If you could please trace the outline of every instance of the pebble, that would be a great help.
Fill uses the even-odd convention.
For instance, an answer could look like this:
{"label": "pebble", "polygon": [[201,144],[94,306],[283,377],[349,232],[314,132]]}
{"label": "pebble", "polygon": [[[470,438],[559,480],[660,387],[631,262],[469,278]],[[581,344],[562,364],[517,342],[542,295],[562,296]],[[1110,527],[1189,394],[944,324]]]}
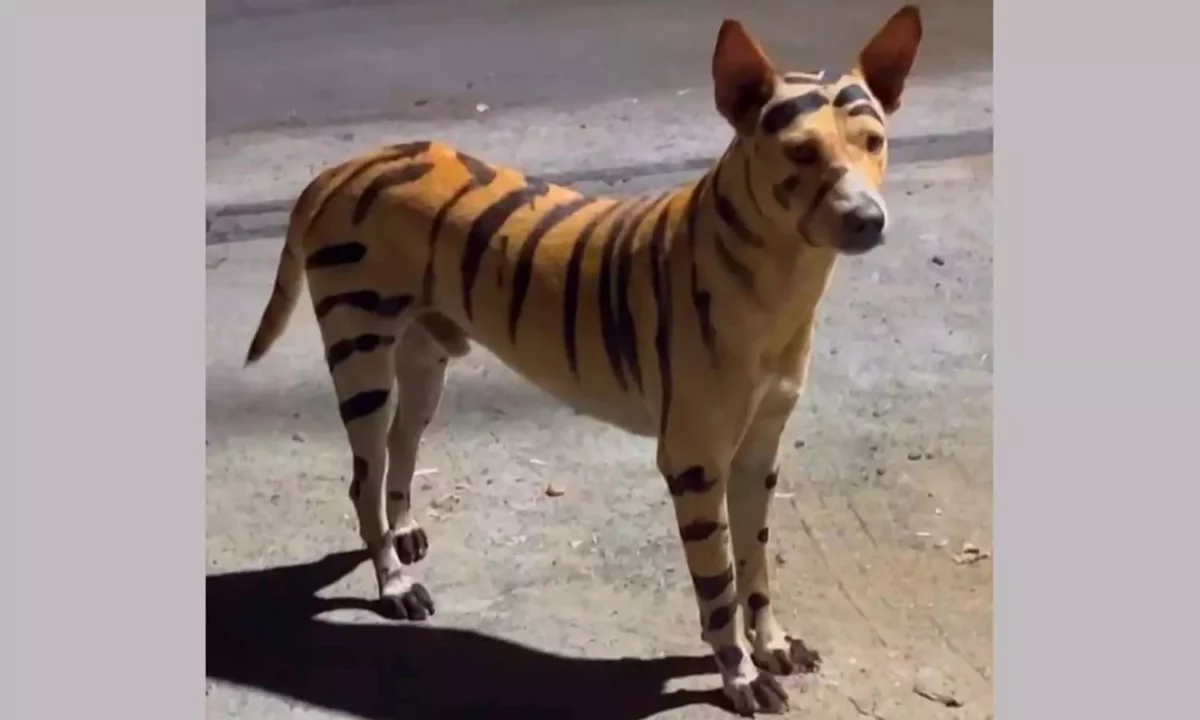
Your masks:
{"label": "pebble", "polygon": [[301,443],[306,442],[305,436],[299,432],[294,432],[291,437],[292,441]]}
{"label": "pebble", "polygon": [[941,256],[935,255],[931,258],[931,262],[935,265],[940,267],[945,265],[945,261]]}
{"label": "pebble", "polygon": [[922,459],[922,453],[917,451],[913,451],[908,453],[907,458],[911,461],[917,461]]}
{"label": "pebble", "polygon": [[956,689],[952,681],[939,671],[930,667],[922,667],[917,671],[913,685],[913,691],[919,696],[951,708],[962,707],[962,702],[956,695]]}

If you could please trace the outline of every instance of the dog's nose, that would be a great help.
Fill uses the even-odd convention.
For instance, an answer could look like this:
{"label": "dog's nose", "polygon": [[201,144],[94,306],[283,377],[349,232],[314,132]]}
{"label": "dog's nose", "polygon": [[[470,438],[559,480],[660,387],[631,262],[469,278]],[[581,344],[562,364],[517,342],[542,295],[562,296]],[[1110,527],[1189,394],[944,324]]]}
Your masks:
{"label": "dog's nose", "polygon": [[842,218],[842,249],[851,252],[864,252],[873,248],[882,243],[886,217],[883,209],[876,201],[868,200],[863,202],[844,214]]}

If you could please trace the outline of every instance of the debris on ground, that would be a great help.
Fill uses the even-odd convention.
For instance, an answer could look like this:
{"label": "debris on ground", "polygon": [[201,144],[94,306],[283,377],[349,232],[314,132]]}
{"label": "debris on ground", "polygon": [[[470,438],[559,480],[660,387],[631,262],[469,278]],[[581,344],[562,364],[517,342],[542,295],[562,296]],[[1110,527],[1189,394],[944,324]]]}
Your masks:
{"label": "debris on ground", "polygon": [[961,551],[952,558],[955,563],[962,565],[974,564],[990,557],[990,553],[981,549],[972,543],[964,541]]}
{"label": "debris on ground", "polygon": [[301,433],[297,431],[292,434],[291,438],[294,442],[301,443],[306,442],[305,436]]}
{"label": "debris on ground", "polygon": [[551,497],[559,497],[564,494],[564,490],[552,484],[547,484],[545,491],[546,496]]}
{"label": "debris on ground", "polygon": [[922,667],[917,671],[913,685],[913,692],[924,698],[951,708],[962,707],[962,702],[956,695],[956,689],[952,681],[939,671],[930,667]]}
{"label": "debris on ground", "polygon": [[945,260],[941,256],[935,255],[931,257],[931,262],[935,265],[940,267],[945,265]]}
{"label": "debris on ground", "polygon": [[458,493],[450,492],[430,502],[430,506],[436,510],[444,512],[451,510],[459,504],[460,499]]}
{"label": "debris on ground", "polygon": [[918,451],[912,451],[907,454],[907,459],[911,461],[917,461],[922,459],[923,454]]}

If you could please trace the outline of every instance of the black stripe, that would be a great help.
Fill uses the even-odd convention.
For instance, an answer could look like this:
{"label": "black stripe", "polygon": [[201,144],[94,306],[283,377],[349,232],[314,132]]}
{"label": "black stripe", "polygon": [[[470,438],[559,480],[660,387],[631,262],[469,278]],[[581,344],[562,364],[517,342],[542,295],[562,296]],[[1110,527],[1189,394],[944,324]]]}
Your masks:
{"label": "black stripe", "polygon": [[628,382],[625,376],[618,322],[612,303],[614,264],[614,254],[628,219],[641,206],[636,200],[624,206],[620,214],[615,218],[603,243],[601,262],[597,279],[598,287],[598,308],[602,340],[611,369],[621,390],[628,390]]}
{"label": "black stripe", "polygon": [[670,193],[665,193],[650,201],[631,222],[616,249],[617,257],[616,286],[614,295],[619,344],[624,361],[640,393],[644,392],[636,324],[630,305],[631,296],[630,287],[633,266],[632,262],[635,249],[635,240],[639,235],[646,218]]}
{"label": "black stripe", "polygon": [[497,255],[504,261],[497,263],[496,274],[497,287],[502,288],[504,283],[504,273],[507,262],[508,250],[510,243],[510,237],[505,234],[500,234],[497,239],[497,245],[496,249]]}
{"label": "black stripe", "polygon": [[792,196],[802,183],[802,177],[798,174],[793,174],[786,177],[773,187],[773,197],[776,202],[783,210],[789,210],[791,206]]}
{"label": "black stripe", "polygon": [[468,154],[461,152],[455,152],[456,158],[470,174],[472,180],[477,187],[487,186],[496,179],[497,173],[495,169],[488,164]]}
{"label": "black stripe", "polygon": [[309,270],[328,268],[357,263],[363,259],[367,252],[367,247],[361,242],[348,242],[323,247],[311,253],[307,258],[306,265]]}
{"label": "black stripe", "polygon": [[724,629],[734,617],[734,612],[736,607],[736,603],[732,603],[728,605],[718,607],[712,610],[707,623],[706,628],[709,632],[718,632]]}
{"label": "black stripe", "polygon": [[390,168],[374,178],[360,194],[353,210],[352,217],[352,225],[359,225],[367,216],[371,208],[384,191],[394,187],[414,182],[428,174],[434,166],[432,162],[409,163],[395,168]]}
{"label": "black stripe", "polygon": [[596,198],[580,197],[557,206],[548,211],[534,226],[519,248],[515,267],[513,273],[513,291],[509,316],[509,329],[510,341],[515,345],[518,325],[530,283],[535,255],[540,242],[549,231],[584,208],[597,202]]}
{"label": "black stripe", "polygon": [[339,413],[344,424],[363,418],[375,412],[385,405],[388,399],[390,391],[386,389],[375,389],[360,392],[341,402],[339,406]]}
{"label": "black stripe", "polygon": [[749,610],[747,621],[749,629],[753,629],[757,626],[758,616],[770,603],[769,599],[762,593],[754,592],[747,597],[746,603]]}
{"label": "black stripe", "polygon": [[747,153],[743,155],[743,167],[745,191],[750,204],[757,216],[761,217],[764,215],[761,206],[758,201],[754,188],[754,175],[752,171],[750,154]]}
{"label": "black stripe", "polygon": [[710,520],[699,519],[692,522],[680,528],[680,534],[683,542],[693,542],[702,541],[707,539],[720,530],[724,529],[726,525]]}
{"label": "black stripe", "polygon": [[754,274],[751,269],[741,262],[728,247],[724,237],[720,231],[715,231],[714,236],[714,244],[717,252],[717,256],[726,271],[730,274],[749,292],[754,292]]}
{"label": "black stripe", "polygon": [[472,292],[484,255],[495,236],[510,217],[526,203],[531,201],[537,196],[546,194],[547,187],[523,186],[506,194],[483,210],[476,218],[469,228],[464,246],[461,264],[462,282],[462,301],[465,314],[469,321],[473,316]]}
{"label": "black stripe", "polygon": [[715,176],[712,188],[717,215],[724,224],[730,228],[738,239],[747,244],[760,248],[764,246],[764,241],[748,227],[738,212],[734,204],[721,193]]}
{"label": "black stripe", "polygon": [[326,353],[327,364],[331,372],[338,365],[356,353],[366,353],[394,344],[396,338],[392,336],[369,333],[360,335],[354,338],[341,340],[329,346]]}
{"label": "black stripe", "polygon": [[702,340],[709,350],[710,358],[714,365],[720,365],[715,342],[715,329],[711,317],[711,294],[698,287],[698,274],[696,262],[697,232],[697,223],[700,206],[699,200],[704,191],[707,178],[701,180],[694,186],[685,211],[686,215],[685,224],[689,246],[692,256],[690,279],[691,283],[690,292]]}
{"label": "black stripe", "polygon": [[586,224],[574,241],[567,265],[564,289],[564,305],[563,324],[564,344],[569,368],[575,377],[580,379],[576,344],[581,273],[581,268],[587,244],[601,222],[623,205],[619,202],[614,202]]}
{"label": "black stripe", "polygon": [[432,219],[429,242],[429,251],[423,276],[422,295],[423,301],[427,304],[433,304],[433,297],[436,282],[435,267],[436,250],[438,243],[438,237],[451,209],[469,192],[479,186],[472,181],[468,181],[453,194],[438,210]]}
{"label": "black stripe", "polygon": [[876,109],[870,104],[865,103],[851,108],[847,112],[848,117],[854,117],[866,115],[872,118],[881,124],[885,122]]}
{"label": "black stripe", "polygon": [[700,494],[706,492],[716,484],[716,480],[709,480],[701,466],[691,466],[676,475],[666,477],[669,492],[672,496],[680,497],[690,492]]}
{"label": "black stripe", "polygon": [[672,402],[673,386],[671,348],[673,329],[673,303],[670,266],[666,256],[666,236],[669,217],[669,202],[660,209],[649,244],[652,290],[657,308],[657,323],[655,343],[661,393],[660,422],[660,436],[665,437]]}
{"label": "black stripe", "polygon": [[772,106],[764,113],[762,121],[762,129],[766,132],[772,134],[778,133],[788,127],[801,115],[817,111],[829,104],[829,100],[825,94],[817,89],[780,102]]}
{"label": "black stripe", "polygon": [[354,502],[358,501],[361,491],[362,484],[365,480],[369,470],[369,465],[367,461],[356,455],[353,458],[353,466],[352,477],[349,489],[349,497]]}
{"label": "black stripe", "polygon": [[713,576],[706,576],[692,575],[692,580],[696,595],[705,602],[711,602],[717,599],[730,587],[734,579],[734,570],[731,564],[725,571]]}
{"label": "black stripe", "polygon": [[391,157],[394,159],[411,159],[429,150],[432,144],[431,141],[415,141],[411,142],[395,144],[389,146],[392,152]]}
{"label": "black stripe", "polygon": [[413,301],[413,295],[399,295],[383,297],[377,292],[364,290],[340,293],[328,296],[316,303],[314,309],[315,315],[319,320],[340,305],[346,305],[384,317],[396,317],[408,307]]}
{"label": "black stripe", "polygon": [[851,84],[844,87],[837,93],[832,102],[834,107],[841,108],[859,101],[870,101],[871,97],[865,88],[857,84]]}

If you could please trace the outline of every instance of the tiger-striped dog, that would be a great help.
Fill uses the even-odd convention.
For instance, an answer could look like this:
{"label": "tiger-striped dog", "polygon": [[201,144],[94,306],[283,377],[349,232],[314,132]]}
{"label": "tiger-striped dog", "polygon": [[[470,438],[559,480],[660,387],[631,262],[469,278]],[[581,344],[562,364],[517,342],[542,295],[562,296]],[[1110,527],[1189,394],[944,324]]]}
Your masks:
{"label": "tiger-striped dog", "polygon": [[307,278],[354,463],[350,493],[384,600],[398,616],[419,621],[434,611],[430,593],[401,569],[426,555],[428,536],[412,515],[411,485],[418,442],[440,401],[448,359],[466,354],[473,339],[537,386],[592,417],[658,441],[657,464],[673,502],[705,639],[713,651],[727,693],[739,713],[782,711],[788,698],[776,676],[817,669],[819,656],[781,628],[771,608],[767,515],[776,483],[779,438],[805,384],[816,311],[839,254],[861,254],[883,243],[887,214],[879,191],[887,161],[885,118],[897,109],[923,32],[917,8],[907,5],[890,18],[860,52],[852,70],[843,76],[777,71],[741,23],[727,19],[720,28],[712,60],[715,105],[736,132],[725,152],[701,180],[660,193],[627,198],[585,196],[425,140],[380,148],[323,171],[301,194],[292,213],[273,289],[246,360],[258,361],[283,331]]}

